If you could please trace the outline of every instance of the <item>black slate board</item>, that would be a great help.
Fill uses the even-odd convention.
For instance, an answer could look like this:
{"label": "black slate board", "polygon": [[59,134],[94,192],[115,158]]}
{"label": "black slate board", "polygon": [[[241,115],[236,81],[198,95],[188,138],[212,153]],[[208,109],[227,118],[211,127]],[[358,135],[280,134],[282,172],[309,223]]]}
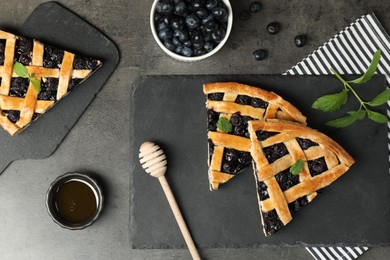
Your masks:
{"label": "black slate board", "polygon": [[[321,95],[338,91],[342,88],[339,81],[331,76],[251,76],[241,75],[239,76],[152,76],[140,78],[136,83],[132,103],[133,119],[131,133],[131,148],[133,171],[133,189],[131,224],[132,244],[133,248],[174,248],[183,246],[184,242],[158,181],[144,173],[138,161],[138,150],[141,143],[150,140],[160,144],[166,152],[168,160],[167,177],[194,238],[198,247],[234,247],[276,245],[283,246],[306,245],[363,245],[370,246],[390,244],[390,182],[387,139],[387,127],[367,120],[359,122],[351,127],[339,130],[335,130],[324,126],[324,122],[342,115],[342,113],[329,114],[310,109],[312,102]],[[324,132],[341,144],[358,161],[349,171],[332,185],[327,187],[316,199],[296,214],[292,222],[280,231],[267,238],[263,235],[259,215],[253,174],[251,168],[240,174],[214,192],[209,192],[207,174],[207,149],[205,97],[202,91],[202,83],[216,81],[236,81],[257,86],[276,92],[297,106],[308,118],[308,125]],[[385,78],[379,75],[363,87],[356,88],[363,98],[370,99],[385,88]],[[343,109],[343,113],[350,110],[354,104],[352,102]],[[380,111],[385,112],[385,106]]]}
{"label": "black slate board", "polygon": [[9,136],[4,130],[0,129],[0,169],[0,173],[7,167],[10,162],[20,159],[40,159],[45,158],[53,153],[108,79],[116,67],[119,61],[119,53],[114,43],[91,25],[64,7],[54,2],[49,2],[40,5],[36,8],[21,27],[19,31],[13,31],[13,33],[24,36],[37,39],[45,43],[48,43],[85,56],[97,57],[103,61],[103,66],[62,100],[57,103],[53,108],[19,134],[13,137]]}

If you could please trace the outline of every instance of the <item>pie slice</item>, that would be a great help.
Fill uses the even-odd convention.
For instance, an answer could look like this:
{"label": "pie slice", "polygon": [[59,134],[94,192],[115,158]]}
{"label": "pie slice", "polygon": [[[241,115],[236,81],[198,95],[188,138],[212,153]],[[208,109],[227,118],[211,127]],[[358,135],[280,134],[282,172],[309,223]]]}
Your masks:
{"label": "pie slice", "polygon": [[[316,196],[316,191],[329,185],[347,171],[354,162],[353,158],[338,144],[326,135],[303,125],[287,121],[274,119],[268,120],[249,121],[248,126],[251,142],[250,150],[254,163],[254,170],[261,218],[265,235],[269,236],[287,224],[292,220],[292,215],[309,202]],[[298,160],[302,160],[304,164],[303,168],[298,175],[290,174],[290,169]]]}
{"label": "pie slice", "polygon": [[[275,118],[294,121],[302,124],[306,124],[306,117],[302,115],[300,111],[291,104],[275,93],[266,91],[259,88],[233,82],[206,83],[203,87],[203,91],[207,96],[207,100],[206,104],[208,117],[208,140],[209,150],[208,164],[209,168],[208,173],[209,178],[210,190],[217,190],[220,184],[226,183],[233,177],[251,164],[252,160],[249,150],[250,146],[249,134],[247,129],[248,121],[269,118]],[[222,132],[217,127],[217,121],[223,117],[230,121],[232,128],[230,132]]]}
{"label": "pie slice", "polygon": [[[36,40],[19,36],[6,32],[0,30],[0,78],[1,82],[0,91],[0,124],[11,136],[23,130],[33,121],[39,117],[88,77],[102,65],[101,61],[96,59],[83,57],[75,54],[40,42]],[[22,63],[22,68],[28,72],[24,74],[14,70],[14,63]]]}

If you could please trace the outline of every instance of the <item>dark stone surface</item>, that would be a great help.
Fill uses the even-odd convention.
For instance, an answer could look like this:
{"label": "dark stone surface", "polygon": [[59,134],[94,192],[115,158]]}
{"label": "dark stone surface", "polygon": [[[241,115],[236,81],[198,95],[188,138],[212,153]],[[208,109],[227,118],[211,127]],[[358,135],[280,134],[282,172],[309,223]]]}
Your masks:
{"label": "dark stone surface", "polygon": [[[44,160],[19,160],[12,163],[0,177],[0,227],[3,234],[0,238],[0,254],[2,259],[52,259],[54,255],[59,259],[190,259],[188,249],[134,250],[130,248],[129,226],[134,219],[129,219],[129,197],[133,196],[133,175],[129,174],[135,166],[128,161],[132,155],[129,150],[130,138],[129,132],[132,106],[129,101],[133,82],[139,75],[202,74],[279,74],[284,72],[360,16],[373,11],[386,30],[390,31],[390,3],[382,0],[308,1],[288,0],[262,1],[263,7],[261,11],[252,15],[249,21],[240,21],[238,17],[240,12],[248,7],[251,0],[231,1],[234,17],[232,32],[225,46],[214,56],[196,63],[185,63],[174,60],[165,54],[155,42],[150,31],[149,16],[153,0],[140,1],[136,0],[57,0],[62,4],[95,26],[116,43],[121,52],[121,59],[117,69],[54,153]],[[55,178],[69,171],[95,172],[100,176],[105,194],[105,207],[102,215],[96,223],[84,230],[72,232],[59,228],[48,216],[44,203],[45,191]],[[305,259],[312,260],[312,256],[302,247],[272,247],[201,249],[201,256],[206,259],[245,260]],[[19,0],[15,1],[2,1],[0,12],[0,27],[5,30],[18,31],[25,20],[38,5],[48,0]],[[358,259],[389,259],[390,247],[378,247],[371,249]],[[279,21],[283,27],[277,35],[269,35],[265,27],[272,21]],[[251,52],[260,48],[267,49],[269,54],[265,60],[259,62],[254,60]],[[293,40],[296,34],[308,34],[307,44],[302,48],[296,48]]]}
{"label": "dark stone surface", "polygon": [[0,160],[0,173],[4,170],[10,162],[20,159],[41,159],[45,158],[53,153],[113,72],[119,61],[119,53],[114,43],[92,26],[80,18],[57,3],[50,2],[41,5],[33,12],[25,22],[19,31],[13,33],[32,38],[78,53],[88,56],[99,58],[103,61],[103,65],[97,72],[93,74],[84,82],[78,86],[67,96],[61,100],[41,117],[20,133],[12,137],[6,131],[0,130],[0,146],[2,146]]}
{"label": "dark stone surface", "polygon": [[[165,198],[158,181],[145,174],[138,162],[138,148],[143,141],[156,141],[164,150],[168,159],[168,167],[167,176],[198,247],[236,247],[273,245],[286,246],[319,245],[381,245],[390,243],[390,210],[386,206],[390,198],[390,181],[387,144],[387,127],[368,120],[361,121],[350,127],[337,130],[324,126],[325,122],[340,116],[358,107],[353,98],[340,112],[326,113],[311,108],[311,104],[320,96],[338,91],[342,88],[342,84],[333,76],[312,77],[308,76],[242,76],[159,76],[144,77],[136,82],[132,102],[133,106],[133,128],[131,151],[134,166],[133,177],[134,196],[133,201],[133,236],[132,241],[134,248],[175,248],[183,245],[183,240]],[[291,223],[267,239],[263,234],[258,209],[254,178],[250,168],[233,179],[228,184],[222,185],[218,191],[210,192],[207,177],[207,149],[205,96],[202,91],[202,83],[232,80],[257,86],[276,92],[299,108],[308,118],[308,125],[328,135],[340,144],[355,158],[356,162],[348,172],[325,190],[312,202],[295,215]],[[369,100],[385,88],[385,79],[381,75],[366,85],[355,88],[364,100]],[[379,109],[385,111],[385,105]]]}

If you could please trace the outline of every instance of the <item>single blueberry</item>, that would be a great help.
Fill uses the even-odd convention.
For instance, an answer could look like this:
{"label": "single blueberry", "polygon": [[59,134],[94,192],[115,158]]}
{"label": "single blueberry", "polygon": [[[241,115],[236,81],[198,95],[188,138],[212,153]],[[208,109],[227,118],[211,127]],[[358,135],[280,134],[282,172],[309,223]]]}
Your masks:
{"label": "single blueberry", "polygon": [[252,13],[256,13],[260,11],[261,9],[261,3],[258,1],[254,1],[250,3],[249,8],[250,12]]}
{"label": "single blueberry", "polygon": [[277,22],[273,22],[269,24],[268,23],[267,30],[268,32],[273,35],[274,34],[278,33],[280,29],[280,24]]}
{"label": "single blueberry", "polygon": [[189,40],[189,36],[188,31],[187,31],[183,29],[184,30],[180,30],[178,35],[179,39],[181,42],[185,42]]}
{"label": "single blueberry", "polygon": [[172,41],[168,39],[169,40],[165,40],[164,43],[164,45],[168,50],[173,51],[177,48],[176,47],[172,42]]}
{"label": "single blueberry", "polygon": [[172,29],[177,30],[181,29],[183,28],[185,23],[184,22],[183,18],[176,16],[172,18],[171,25]]}
{"label": "single blueberry", "polygon": [[205,3],[205,7],[209,10],[211,10],[216,7],[218,3],[217,0],[209,0]]}
{"label": "single blueberry", "polygon": [[201,31],[199,30],[195,30],[197,31],[193,31],[191,35],[191,41],[192,41],[194,45],[198,44],[202,44],[200,45],[203,46],[203,35]]}
{"label": "single blueberry", "polygon": [[298,47],[303,47],[306,43],[306,36],[304,35],[297,35],[294,39],[295,45]]}
{"label": "single blueberry", "polygon": [[186,5],[184,1],[179,1],[175,4],[174,11],[175,13],[179,15],[184,14],[182,13],[186,12],[187,8]]}
{"label": "single blueberry", "polygon": [[218,29],[218,25],[215,21],[211,20],[209,21],[204,24],[204,28],[207,33],[211,33],[216,31]]}
{"label": "single blueberry", "polygon": [[156,5],[156,12],[164,14],[171,14],[173,11],[173,5],[172,5],[170,0],[160,0]]}
{"label": "single blueberry", "polygon": [[211,36],[213,40],[217,43],[220,43],[224,38],[226,33],[224,29],[220,28],[219,29],[212,33]]}
{"label": "single blueberry", "polygon": [[191,48],[187,47],[183,47],[182,54],[187,57],[189,57],[193,56],[193,50]]}
{"label": "single blueberry", "polygon": [[173,26],[172,25],[172,23],[173,19],[171,15],[165,15],[164,17],[163,15],[162,21],[169,27]]}
{"label": "single blueberry", "polygon": [[160,31],[159,32],[159,38],[163,41],[165,41],[169,39],[172,39],[173,35],[173,31],[169,28],[164,28]]}
{"label": "single blueberry", "polygon": [[174,51],[176,53],[181,55],[183,50],[183,46],[177,46]]}
{"label": "single blueberry", "polygon": [[252,54],[255,59],[255,60],[259,61],[265,59],[267,56],[267,51],[263,49],[257,49],[259,50],[255,50]]}
{"label": "single blueberry", "polygon": [[207,16],[208,17],[203,18],[201,22],[203,25],[212,20],[214,20],[214,16],[211,14]]}
{"label": "single blueberry", "polygon": [[188,28],[190,29],[194,29],[198,27],[200,23],[200,21],[198,17],[194,14],[190,14],[190,15],[186,17],[186,23]]}
{"label": "single blueberry", "polygon": [[182,46],[182,42],[176,37],[173,37],[172,39],[172,43],[176,46]]}
{"label": "single blueberry", "polygon": [[163,29],[167,27],[167,25],[162,21],[160,21],[157,25],[156,27],[157,31],[161,31]]}
{"label": "single blueberry", "polygon": [[231,115],[230,121],[233,126],[239,126],[242,122],[241,117],[239,113],[235,113]]}
{"label": "single blueberry", "polygon": [[199,8],[196,12],[196,14],[198,17],[198,18],[202,19],[206,18],[209,14],[207,10],[208,9],[203,8]]}
{"label": "single blueberry", "polygon": [[207,52],[211,52],[214,48],[214,46],[212,42],[208,41],[204,43],[203,47]]}
{"label": "single blueberry", "polygon": [[207,51],[205,49],[201,48],[196,48],[194,51],[194,55],[197,56],[201,56],[207,53]]}
{"label": "single blueberry", "polygon": [[211,10],[213,11],[211,11],[215,19],[222,20],[223,20],[227,19],[228,13],[227,15],[227,10],[225,8],[221,7],[216,7]]}
{"label": "single blueberry", "polygon": [[244,10],[240,12],[239,15],[239,19],[243,21],[249,20],[251,16],[251,13],[249,11],[245,10]]}
{"label": "single blueberry", "polygon": [[193,43],[192,42],[188,40],[189,41],[185,41],[183,44],[184,47],[188,47],[189,48],[193,47]]}

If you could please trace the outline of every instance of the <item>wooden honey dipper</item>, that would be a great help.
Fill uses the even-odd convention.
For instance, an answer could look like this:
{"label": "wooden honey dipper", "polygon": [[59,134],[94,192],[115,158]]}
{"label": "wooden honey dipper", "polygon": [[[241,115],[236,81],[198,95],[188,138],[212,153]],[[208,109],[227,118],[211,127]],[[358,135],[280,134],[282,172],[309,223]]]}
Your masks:
{"label": "wooden honey dipper", "polygon": [[167,168],[167,162],[166,157],[162,149],[157,145],[151,142],[144,142],[140,147],[139,159],[142,166],[145,171],[152,176],[158,178],[177,222],[181,232],[187,245],[191,255],[193,259],[201,259],[196,248],[190,233],[185,222],[169,185],[165,176]]}

